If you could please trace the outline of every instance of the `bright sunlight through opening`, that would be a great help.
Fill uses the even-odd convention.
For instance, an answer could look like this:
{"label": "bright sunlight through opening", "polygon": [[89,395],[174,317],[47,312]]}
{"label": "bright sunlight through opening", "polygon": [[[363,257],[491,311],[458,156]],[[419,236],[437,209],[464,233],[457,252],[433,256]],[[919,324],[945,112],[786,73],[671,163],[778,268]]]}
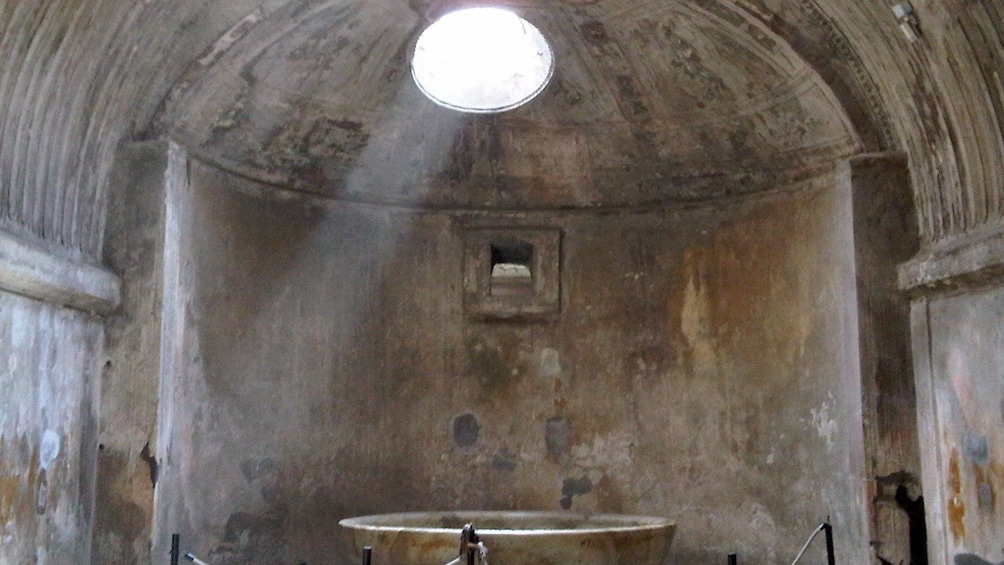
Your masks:
{"label": "bright sunlight through opening", "polygon": [[551,49],[537,28],[511,12],[496,8],[481,7],[461,10],[447,14],[427,28],[418,38],[412,63],[412,75],[421,91],[439,105],[464,112],[493,113],[513,109],[531,100],[543,90],[553,74],[554,62]]}

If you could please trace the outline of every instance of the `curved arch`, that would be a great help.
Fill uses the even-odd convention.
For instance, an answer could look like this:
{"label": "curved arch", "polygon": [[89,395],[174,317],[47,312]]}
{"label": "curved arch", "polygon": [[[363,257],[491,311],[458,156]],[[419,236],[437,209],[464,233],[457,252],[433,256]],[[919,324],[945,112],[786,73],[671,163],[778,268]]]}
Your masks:
{"label": "curved arch", "polygon": [[[427,13],[417,10],[391,12],[385,2],[372,5],[330,0],[303,5],[288,4],[271,14],[249,13],[196,58],[173,87],[161,110],[162,127],[196,157],[242,176],[330,196],[397,205],[470,206],[452,193],[458,182],[488,207],[496,205],[490,191],[503,184],[509,194],[506,204],[532,208],[618,206],[696,198],[709,199],[768,186],[708,189],[712,183],[693,183],[693,178],[724,179],[762,169],[774,172],[812,166],[860,151],[864,145],[840,100],[796,52],[762,23],[719,2],[686,5],[656,1],[564,8],[520,7],[554,41],[558,65],[555,93],[546,92],[528,108],[491,118],[460,118],[440,111],[421,98],[406,78],[407,52]],[[471,158],[459,169],[451,165],[458,151]],[[630,177],[640,174],[649,176],[642,189]],[[399,179],[374,170],[399,170]],[[543,183],[554,187],[542,192],[530,187]],[[359,179],[369,176],[382,179],[376,185]],[[578,186],[599,187],[587,196]],[[393,169],[400,160],[409,163],[407,169]]]}

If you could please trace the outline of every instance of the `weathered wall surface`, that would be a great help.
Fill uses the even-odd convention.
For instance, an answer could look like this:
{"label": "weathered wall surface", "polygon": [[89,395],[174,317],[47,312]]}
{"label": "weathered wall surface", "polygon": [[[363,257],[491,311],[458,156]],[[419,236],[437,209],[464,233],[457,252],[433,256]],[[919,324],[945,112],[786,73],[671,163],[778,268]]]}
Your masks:
{"label": "weathered wall surface", "polygon": [[858,313],[866,461],[869,483],[871,545],[877,562],[922,564],[927,562],[914,380],[910,349],[910,298],[897,287],[897,267],[916,253],[918,241],[913,205],[905,159],[897,154],[860,156],[849,163],[852,189]]}
{"label": "weathered wall surface", "polygon": [[[250,3],[240,0],[185,0],[168,4],[98,0],[70,4],[48,1],[0,3],[0,29],[5,40],[0,47],[0,107],[15,109],[0,115],[0,130],[9,142],[0,147],[0,172],[7,181],[0,194],[0,222],[5,228],[48,237],[95,258],[102,248],[107,181],[115,148],[122,139],[161,128],[164,108],[173,104],[168,94],[214,63],[221,53],[244,39],[250,27],[271,16],[299,12],[301,4],[281,1]],[[998,70],[1004,46],[1004,9],[999,2],[915,2],[922,40],[910,44],[901,35],[885,2],[751,0],[734,6],[743,27],[764,28],[791,46],[827,83],[847,111],[869,150],[901,148],[909,154],[922,234],[926,243],[965,236],[1001,222],[1004,206],[998,180],[1004,172],[1004,157],[999,150],[1004,136],[1004,91]],[[614,15],[640,3],[606,1]],[[316,70],[327,66],[324,50],[308,68]],[[701,9],[713,11],[732,3],[700,2]],[[561,94],[573,103],[584,93],[563,89]],[[386,30],[387,17],[373,19],[375,28]],[[649,1],[647,10],[660,9],[665,3]],[[652,61],[665,61],[664,50],[657,50]],[[231,96],[233,89],[218,89],[220,97]],[[682,62],[690,74],[702,75]],[[751,50],[736,52],[750,58]],[[333,2],[337,8],[352,2]],[[279,148],[292,151],[296,144]]]}
{"label": "weathered wall surface", "polygon": [[160,142],[126,144],[119,150],[111,182],[116,188],[109,202],[105,255],[108,266],[120,275],[122,282],[122,304],[106,321],[103,370],[101,385],[101,410],[92,562],[106,564],[149,563],[154,490],[157,474],[155,434],[156,430],[160,351],[162,252],[165,172],[168,144]]}
{"label": "weathered wall surface", "polygon": [[0,564],[63,564],[88,562],[93,504],[93,491],[97,406],[96,394],[102,333],[100,321],[87,314],[0,291],[0,471]]}
{"label": "weathered wall surface", "polygon": [[[102,252],[108,192],[117,188],[107,183],[115,150],[123,137],[162,132],[166,93],[185,79],[186,69],[200,69],[241,38],[243,23],[303,5],[278,1],[250,5],[243,0],[192,0],[167,3],[92,0],[73,2],[0,0],[0,132],[0,225],[5,231],[57,243],[70,253],[93,262]],[[831,87],[869,149],[899,147],[908,154],[921,234],[927,256],[950,255],[978,256],[976,268],[968,270],[981,283],[1004,268],[1002,176],[1004,172],[1004,89],[999,71],[1003,45],[1004,3],[957,0],[915,2],[922,38],[914,44],[904,41],[883,2],[750,0],[736,5],[789,44]],[[347,337],[330,330],[319,343],[332,336],[343,340],[332,355],[353,365],[340,374],[358,369],[381,375],[398,374],[403,360],[382,368],[373,352],[363,360],[345,345]],[[949,456],[925,456],[925,491],[952,480]],[[35,410],[32,399],[3,399],[3,416]],[[956,341],[962,358],[981,360],[989,331],[976,345]],[[918,269],[910,288],[939,280],[924,273],[954,268],[951,262]],[[921,406],[921,423],[933,430],[949,429],[930,407]],[[63,330],[28,316],[37,331],[30,339],[45,340]],[[24,371],[4,374],[22,387],[42,383]],[[952,443],[931,432],[925,446],[932,454]],[[271,304],[280,300],[255,287],[249,302]],[[341,313],[390,315],[357,305],[342,307]],[[465,348],[441,354],[456,370]],[[339,265],[351,274],[363,259],[347,257]],[[442,306],[426,306],[434,320],[443,321]],[[458,347],[455,335],[446,334],[439,346]],[[129,442],[147,433],[143,426],[133,426]],[[128,471],[138,478],[134,453],[130,450]],[[943,371],[920,383],[949,379]],[[335,375],[336,371],[323,365],[313,372]],[[567,333],[571,323],[566,317],[557,327]],[[928,349],[920,346],[916,357],[928,359]],[[455,251],[439,251],[432,258],[437,260]],[[566,91],[569,104],[578,100],[574,92]],[[67,340],[58,340],[60,350],[72,347]],[[935,537],[950,530],[934,525]],[[253,354],[265,358],[275,346]],[[548,332],[537,325],[522,332]],[[682,258],[667,269],[684,267]],[[928,513],[940,521],[945,512]],[[559,361],[573,354],[560,350]],[[354,304],[352,296],[342,296],[346,304]],[[369,286],[359,296],[373,296]],[[401,288],[391,284],[390,297]],[[33,434],[43,433],[36,421]],[[135,491],[125,497],[149,495]]]}
{"label": "weathered wall surface", "polygon": [[1004,83],[1000,72],[1004,43],[1004,4],[997,2],[970,2],[952,0],[944,2],[917,2],[917,8],[925,38],[911,48],[912,67],[919,65],[930,68],[929,73],[917,73],[917,81],[900,103],[890,100],[890,106],[905,104],[912,107],[902,118],[900,129],[914,131],[905,144],[910,155],[922,236],[933,244],[975,236],[1004,222],[1004,190],[1000,187],[1004,173]]}
{"label": "weathered wall surface", "polygon": [[[1004,132],[1004,84],[999,72],[1004,46],[1004,4],[997,2],[967,2],[963,0],[948,0],[940,2],[912,1],[919,39],[910,43],[899,30],[887,4],[871,4],[815,2],[844,34],[876,84],[861,98],[880,101],[900,149],[908,155],[921,239],[925,245],[938,246],[945,242],[973,236],[1004,221],[1004,192],[999,181],[1004,173],[1004,153],[1001,149]],[[833,43],[825,58],[843,59],[839,35]]]}
{"label": "weathered wall surface", "polygon": [[1004,330],[1000,322],[1004,312],[1004,290],[993,288],[954,296],[919,300],[914,305],[913,326],[918,384],[918,402],[921,415],[926,497],[929,512],[932,561],[969,565],[1004,561],[1004,506],[998,498],[1004,490],[1004,379],[1000,368],[1004,365]]}
{"label": "weathered wall surface", "polygon": [[[841,562],[867,561],[853,252],[847,179],[829,176],[799,190],[717,209],[511,217],[454,216],[310,201],[297,196],[268,197],[219,172],[194,163],[179,230],[178,366],[170,392],[172,417],[158,489],[155,553],[172,531],[182,533],[183,546],[220,563],[328,562],[336,552],[336,520],[363,513],[452,508],[547,509],[663,514],[680,520],[673,563],[714,562],[731,550],[764,563],[790,560],[810,531],[828,515],[835,525]],[[556,321],[531,323],[476,321],[465,316],[461,300],[463,225],[496,220],[504,224],[562,228],[563,313]]]}

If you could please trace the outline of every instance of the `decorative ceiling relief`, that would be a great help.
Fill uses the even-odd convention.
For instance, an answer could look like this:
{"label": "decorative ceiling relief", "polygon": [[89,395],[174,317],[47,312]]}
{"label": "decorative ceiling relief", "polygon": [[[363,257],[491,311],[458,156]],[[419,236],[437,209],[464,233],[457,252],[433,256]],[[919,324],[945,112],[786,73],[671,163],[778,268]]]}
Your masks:
{"label": "decorative ceiling relief", "polygon": [[453,6],[443,3],[412,4],[391,0],[355,2],[329,0],[289,6],[257,19],[210,58],[212,63],[188,74],[171,95],[165,113],[169,134],[198,158],[243,175],[329,197],[407,206],[516,209],[620,206],[714,199],[766,188],[725,182],[694,182],[698,178],[775,178],[787,171],[823,166],[862,147],[847,114],[822,79],[760,19],[716,1],[678,3],[609,1],[554,7],[526,1],[510,9],[534,24],[553,45],[555,68],[552,83],[526,105],[497,115],[461,115],[427,100],[409,77],[409,60],[419,33]]}

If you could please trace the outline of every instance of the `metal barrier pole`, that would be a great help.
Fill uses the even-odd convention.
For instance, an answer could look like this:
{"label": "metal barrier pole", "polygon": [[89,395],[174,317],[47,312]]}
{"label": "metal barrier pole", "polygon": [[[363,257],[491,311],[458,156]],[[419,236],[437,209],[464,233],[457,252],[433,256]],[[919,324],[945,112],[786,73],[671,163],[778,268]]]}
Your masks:
{"label": "metal barrier pole", "polygon": [[827,521],[823,525],[825,535],[828,565],[835,565],[835,557],[832,526]]}
{"label": "metal barrier pole", "polygon": [[180,534],[174,533],[171,537],[170,565],[179,565],[180,555]]}

